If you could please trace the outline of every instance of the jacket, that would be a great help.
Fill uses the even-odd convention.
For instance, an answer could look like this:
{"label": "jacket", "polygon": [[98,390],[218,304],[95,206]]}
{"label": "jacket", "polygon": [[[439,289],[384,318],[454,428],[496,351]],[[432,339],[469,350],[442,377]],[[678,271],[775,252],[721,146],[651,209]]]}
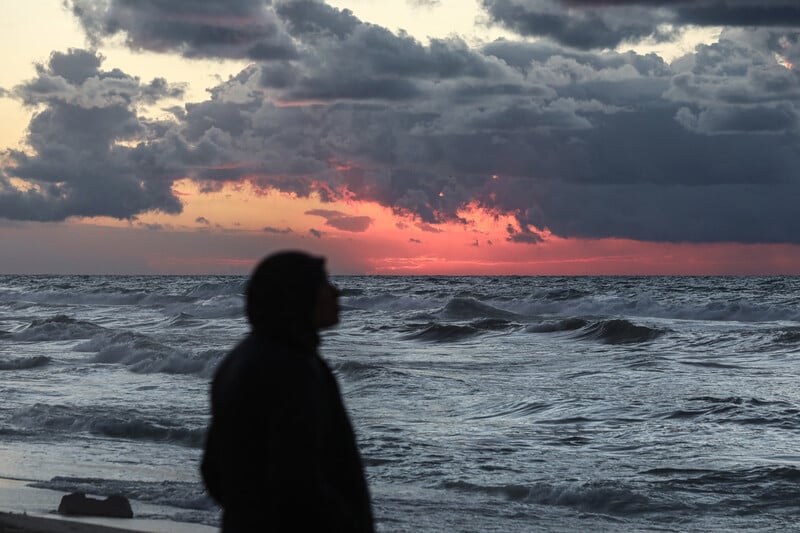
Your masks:
{"label": "jacket", "polygon": [[209,493],[223,508],[223,531],[313,531],[374,532],[368,489],[354,433],[343,403],[336,379],[316,350],[316,337],[251,333],[225,358],[216,371],[211,390],[212,419],[207,435],[201,471]]}

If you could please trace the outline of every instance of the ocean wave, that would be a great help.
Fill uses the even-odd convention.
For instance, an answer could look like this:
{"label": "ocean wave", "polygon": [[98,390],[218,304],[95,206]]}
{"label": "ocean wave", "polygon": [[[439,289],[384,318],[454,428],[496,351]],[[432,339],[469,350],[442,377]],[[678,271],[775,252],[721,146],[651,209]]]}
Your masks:
{"label": "ocean wave", "polygon": [[31,357],[24,357],[7,360],[0,359],[0,371],[19,370],[31,369],[45,366],[50,363],[51,359],[45,356],[33,356]]}
{"label": "ocean wave", "polygon": [[17,340],[26,341],[54,341],[73,340],[89,338],[103,330],[103,328],[90,322],[75,319],[63,314],[59,314],[48,318],[34,320],[28,326],[21,330],[13,333],[13,338]]}
{"label": "ocean wave", "polygon": [[630,489],[606,482],[571,483],[555,484],[540,482],[529,485],[511,485],[485,486],[461,481],[444,483],[443,488],[468,492],[476,492],[503,497],[512,501],[532,503],[542,505],[570,507],[584,512],[618,514],[634,514],[653,510],[653,502],[646,496]]}
{"label": "ocean wave", "polygon": [[238,318],[244,316],[244,301],[242,296],[218,295],[206,299],[174,302],[169,303],[164,306],[164,311],[169,314],[174,315],[182,315],[206,319],[219,318]]}
{"label": "ocean wave", "polygon": [[44,290],[30,291],[0,291],[0,303],[10,304],[20,308],[26,308],[32,305],[49,307],[54,306],[99,306],[134,307],[138,306],[151,307],[191,305],[200,306],[207,302],[215,300],[241,302],[243,298],[243,281],[234,282],[205,282],[178,293],[166,292],[164,285],[155,291],[144,287],[131,288],[103,285],[87,285],[81,288],[66,291],[50,290],[54,287],[48,287]]}
{"label": "ocean wave", "polygon": [[243,296],[246,290],[247,282],[244,280],[233,280],[229,281],[203,282],[187,290],[184,294],[185,296],[198,299],[206,299],[218,296]]}
{"label": "ocean wave", "polygon": [[658,328],[637,325],[627,320],[621,319],[614,319],[610,320],[604,320],[590,324],[582,329],[580,333],[575,336],[580,339],[595,340],[607,344],[630,344],[647,342],[655,339],[664,334],[666,330]]}
{"label": "ocean wave", "polygon": [[508,319],[518,317],[515,313],[497,308],[473,298],[467,297],[454,297],[449,300],[439,314],[444,318],[455,319],[470,319],[497,318]]}
{"label": "ocean wave", "polygon": [[418,291],[412,286],[390,293],[386,292],[377,294],[357,289],[342,296],[342,307],[347,308],[391,312],[415,311],[436,312],[439,317],[458,319],[472,319],[480,317],[508,318],[549,316],[554,317],[578,317],[583,316],[610,317],[615,316],[687,320],[753,322],[784,321],[800,321],[800,309],[794,302],[736,297],[731,298],[709,297],[702,293],[687,295],[679,291],[637,292],[634,285],[626,292],[610,293],[608,287],[598,286],[595,291],[584,288],[542,288],[530,293],[527,287],[520,285],[515,292],[493,292],[485,285],[455,293],[438,290]]}
{"label": "ocean wave", "polygon": [[800,328],[796,327],[788,328],[778,331],[775,336],[774,342],[781,344],[800,344]]}
{"label": "ocean wave", "polygon": [[333,365],[333,369],[338,373],[353,377],[371,377],[379,374],[385,371],[384,367],[372,364],[357,361],[347,360]]}
{"label": "ocean wave", "polygon": [[497,406],[493,408],[492,412],[488,413],[471,416],[469,420],[476,420],[500,418],[523,418],[550,408],[552,404],[536,401],[524,401],[513,403],[509,405]]}
{"label": "ocean wave", "polygon": [[204,320],[184,312],[181,312],[176,315],[171,316],[167,322],[167,326],[170,327],[184,328],[185,327],[193,327],[201,325],[205,323]]}
{"label": "ocean wave", "polygon": [[407,340],[419,340],[435,342],[455,342],[476,336],[482,332],[480,330],[470,325],[440,324],[432,324],[419,331],[401,337]]}
{"label": "ocean wave", "polygon": [[770,509],[782,510],[796,508],[800,495],[800,469],[794,466],[778,465],[770,465],[751,468],[733,468],[726,470],[700,470],[663,468],[644,471],[640,474],[653,476],[661,492],[670,491],[688,493],[735,495],[735,500],[723,498],[707,507],[718,507],[726,513],[734,513],[743,515],[760,513]]}
{"label": "ocean wave", "polygon": [[360,288],[339,288],[340,296],[345,297],[360,296],[364,294],[364,289]]}
{"label": "ocean wave", "polygon": [[549,301],[560,301],[575,300],[592,295],[589,291],[572,288],[556,288],[554,289],[543,289],[534,293],[534,298]]}
{"label": "ocean wave", "polygon": [[579,318],[565,318],[567,319],[555,320],[550,320],[540,323],[527,326],[525,330],[532,333],[549,333],[567,331],[572,331],[580,329],[588,325],[589,321]]}
{"label": "ocean wave", "polygon": [[[405,340],[419,340],[444,343],[451,342],[456,342],[490,332],[500,331],[512,329],[519,325],[506,320],[494,318],[477,320],[467,324],[451,324],[431,323],[424,325],[420,328],[401,337]],[[412,327],[417,328],[421,326],[412,326]]]}
{"label": "ocean wave", "polygon": [[621,316],[689,320],[750,322],[789,321],[800,321],[800,308],[794,304],[783,302],[767,302],[739,299],[711,300],[699,294],[690,300],[677,298],[673,295],[659,297],[648,293],[612,295],[585,291],[567,291],[569,297],[553,298],[550,291],[541,291],[527,297],[517,297],[506,305],[512,311],[527,316],[553,315],[558,316]]}
{"label": "ocean wave", "polygon": [[108,408],[89,408],[37,403],[14,414],[10,419],[11,423],[27,430],[43,430],[49,432],[58,431],[70,433],[83,432],[106,437],[135,440],[163,442],[196,448],[202,448],[204,442],[205,428],[188,428],[177,425],[173,418],[148,418],[134,410],[109,412]]}
{"label": "ocean wave", "polygon": [[404,295],[396,295],[388,293],[368,296],[344,296],[339,300],[343,308],[396,312],[420,310],[426,310],[439,305],[441,301]]}
{"label": "ocean wave", "polygon": [[195,354],[176,349],[161,343],[145,335],[129,332],[108,332],[75,346],[75,350],[81,352],[97,352],[93,360],[98,363],[106,363],[121,364],[128,367],[132,372],[143,373],[194,374],[209,377],[221,356],[221,351],[213,350]]}
{"label": "ocean wave", "polygon": [[681,364],[700,367],[722,369],[740,369],[744,366],[731,363],[725,363],[717,361],[711,360],[692,360],[685,359],[677,361]]}
{"label": "ocean wave", "polygon": [[156,300],[158,296],[139,291],[133,292],[65,292],[48,290],[43,291],[20,293],[5,293],[0,301],[12,302],[26,304],[30,303],[49,306],[58,305],[136,305]]}
{"label": "ocean wave", "polygon": [[747,399],[735,396],[722,398],[707,396],[689,398],[689,405],[665,414],[666,419],[703,419],[719,424],[730,423],[734,424],[776,427],[793,430],[800,428],[800,408],[788,402],[782,400],[774,401],[762,400],[755,398]]}
{"label": "ocean wave", "polygon": [[756,486],[766,484],[783,481],[797,484],[795,489],[796,493],[800,493],[800,474],[800,468],[792,466],[778,465],[767,466],[743,469],[719,470],[701,473],[700,475],[686,480],[698,485],[712,483],[743,484]]}

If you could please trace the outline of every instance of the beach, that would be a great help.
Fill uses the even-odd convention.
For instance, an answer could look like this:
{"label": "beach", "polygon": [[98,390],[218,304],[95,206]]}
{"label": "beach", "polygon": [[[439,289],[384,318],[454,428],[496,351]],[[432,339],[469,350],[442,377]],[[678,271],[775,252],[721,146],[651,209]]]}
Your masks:
{"label": "beach", "polygon": [[210,533],[218,531],[218,528],[192,523],[185,523],[162,519],[137,518],[137,511],[145,510],[152,513],[151,506],[134,501],[130,501],[135,515],[132,519],[82,516],[65,516],[56,513],[61,497],[67,493],[31,487],[28,481],[0,478],[0,533],[117,533],[127,531],[155,533]]}

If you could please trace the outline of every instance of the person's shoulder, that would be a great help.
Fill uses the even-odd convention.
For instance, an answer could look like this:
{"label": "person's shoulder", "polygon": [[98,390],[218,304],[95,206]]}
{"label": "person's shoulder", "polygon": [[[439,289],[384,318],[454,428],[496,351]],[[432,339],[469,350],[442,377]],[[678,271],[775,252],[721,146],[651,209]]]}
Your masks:
{"label": "person's shoulder", "polygon": [[237,345],[230,354],[231,358],[242,360],[242,366],[253,369],[257,368],[261,370],[286,370],[307,368],[311,364],[316,352],[309,350],[290,339],[285,339],[280,337],[251,333]]}

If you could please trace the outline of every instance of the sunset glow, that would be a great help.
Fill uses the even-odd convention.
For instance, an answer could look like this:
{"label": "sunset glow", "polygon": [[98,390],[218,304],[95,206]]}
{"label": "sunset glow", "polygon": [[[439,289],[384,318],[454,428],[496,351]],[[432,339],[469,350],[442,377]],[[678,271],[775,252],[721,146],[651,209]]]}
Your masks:
{"label": "sunset glow", "polygon": [[[387,275],[742,275],[792,272],[800,263],[800,246],[784,245],[721,243],[712,244],[652,243],[621,239],[567,239],[554,236],[545,229],[529,228],[543,238],[541,243],[522,246],[509,240],[509,227],[519,227],[513,215],[496,213],[471,205],[458,213],[464,222],[447,222],[433,226],[374,203],[353,201],[322,202],[318,196],[304,197],[273,191],[262,191],[247,183],[226,186],[217,191],[203,193],[195,182],[184,180],[176,183],[176,190],[184,201],[184,211],[175,217],[150,212],[132,221],[122,221],[106,218],[78,219],[70,224],[104,228],[108,231],[137,230],[144,244],[142,254],[149,267],[160,272],[247,272],[262,254],[272,249],[299,248],[327,254],[333,272]],[[184,248],[154,251],[154,243],[170,236],[188,242],[228,240],[264,244],[238,257],[193,254],[186,258]],[[314,212],[339,213],[338,219],[368,217],[371,223],[362,231],[348,231],[336,227]],[[754,256],[761,258],[758,264],[751,262]]]}

